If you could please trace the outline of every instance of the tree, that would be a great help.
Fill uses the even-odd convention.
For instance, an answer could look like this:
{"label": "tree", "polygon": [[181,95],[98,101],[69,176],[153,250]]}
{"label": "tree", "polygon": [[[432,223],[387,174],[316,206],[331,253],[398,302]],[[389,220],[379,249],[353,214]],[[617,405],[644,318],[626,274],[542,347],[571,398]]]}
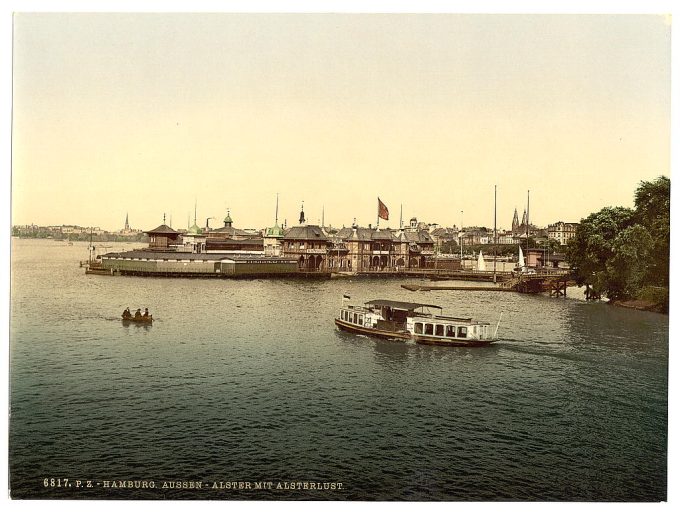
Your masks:
{"label": "tree", "polygon": [[596,293],[604,294],[611,299],[624,299],[644,297],[646,288],[657,288],[656,295],[660,297],[667,294],[669,279],[670,219],[670,180],[663,176],[651,182],[641,182],[635,193],[635,210],[619,207],[604,208],[582,220],[567,248],[567,257],[570,262],[578,285],[590,285]]}
{"label": "tree", "polygon": [[612,257],[607,261],[606,266],[609,292],[608,296],[612,299],[638,297],[642,289],[645,285],[648,274],[648,268],[651,250],[654,242],[652,237],[646,229],[638,223],[622,230],[612,243]]}
{"label": "tree", "polygon": [[641,182],[635,193],[636,221],[647,230],[652,239],[648,262],[647,274],[644,278],[648,284],[658,286],[668,286],[669,280],[670,250],[670,181],[667,177],[661,176],[652,182]]}
{"label": "tree", "polygon": [[566,252],[576,280],[579,285],[590,285],[598,294],[606,294],[609,298],[620,297],[624,292],[619,281],[610,279],[607,263],[614,255],[614,242],[618,234],[633,224],[634,211],[621,207],[606,207],[582,220],[576,231],[575,237],[569,241]]}

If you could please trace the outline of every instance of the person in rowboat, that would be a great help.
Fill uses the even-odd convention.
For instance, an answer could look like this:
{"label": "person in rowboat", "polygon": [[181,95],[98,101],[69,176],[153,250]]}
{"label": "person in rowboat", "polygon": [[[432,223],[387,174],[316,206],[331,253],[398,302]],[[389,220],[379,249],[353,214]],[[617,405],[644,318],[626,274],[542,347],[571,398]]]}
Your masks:
{"label": "person in rowboat", "polygon": [[124,311],[122,315],[123,318],[131,318],[132,316],[132,315],[128,306]]}
{"label": "person in rowboat", "polygon": [[142,309],[137,309],[134,315],[135,320],[136,319],[140,319],[142,317],[141,310]]}
{"label": "person in rowboat", "polygon": [[149,313],[148,308],[145,308],[145,310],[143,316],[144,318],[148,318],[149,317]]}

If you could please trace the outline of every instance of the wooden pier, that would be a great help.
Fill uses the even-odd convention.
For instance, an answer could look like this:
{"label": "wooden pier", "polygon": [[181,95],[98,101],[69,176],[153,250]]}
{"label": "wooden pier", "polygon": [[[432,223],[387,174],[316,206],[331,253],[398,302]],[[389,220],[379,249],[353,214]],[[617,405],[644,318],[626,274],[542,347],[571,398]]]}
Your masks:
{"label": "wooden pier", "polygon": [[[547,292],[553,297],[566,297],[566,291],[568,286],[576,285],[568,271],[550,271],[538,273],[524,274],[504,273],[503,278],[494,286],[463,286],[435,285],[405,284],[401,287],[412,291],[423,291],[442,290],[465,291],[510,292],[515,292],[533,294]],[[465,279],[460,277],[448,279]]]}
{"label": "wooden pier", "polygon": [[[435,281],[443,281],[447,280],[464,281],[494,282],[494,271],[459,270],[437,269],[421,268],[423,269],[378,270],[363,271],[352,273],[333,273],[333,275],[364,277],[383,277],[416,278],[427,279]],[[511,279],[512,273],[508,271],[496,271],[496,282],[503,282]]]}

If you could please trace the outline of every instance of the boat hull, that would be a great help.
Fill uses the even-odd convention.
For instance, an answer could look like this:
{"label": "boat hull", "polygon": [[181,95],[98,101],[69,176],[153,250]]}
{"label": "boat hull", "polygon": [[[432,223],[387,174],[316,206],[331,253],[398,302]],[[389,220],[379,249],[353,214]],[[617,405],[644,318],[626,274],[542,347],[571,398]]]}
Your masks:
{"label": "boat hull", "polygon": [[336,318],[335,323],[338,328],[344,331],[385,339],[409,340],[412,338],[410,333],[406,331],[402,331],[396,332],[363,327],[348,323],[340,319]]}
{"label": "boat hull", "polygon": [[487,346],[493,343],[496,340],[483,340],[467,339],[469,340],[458,339],[450,340],[419,335],[412,335],[416,343],[426,345],[434,345],[456,347],[474,347]]}
{"label": "boat hull", "polygon": [[153,320],[153,318],[152,317],[137,319],[133,317],[134,318],[122,318],[122,322],[126,324],[128,323],[141,324],[152,324]]}

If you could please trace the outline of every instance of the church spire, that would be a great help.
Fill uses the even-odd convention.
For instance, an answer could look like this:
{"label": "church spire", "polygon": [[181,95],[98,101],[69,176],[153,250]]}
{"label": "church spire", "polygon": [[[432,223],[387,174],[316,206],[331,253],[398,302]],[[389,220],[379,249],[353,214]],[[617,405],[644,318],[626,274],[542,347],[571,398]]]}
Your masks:
{"label": "church spire", "polygon": [[125,221],[124,230],[129,231],[130,227],[129,226],[128,214],[126,211],[126,216]]}
{"label": "church spire", "polygon": [[302,203],[300,215],[299,220],[299,224],[301,225],[305,224],[304,205],[304,200]]}

